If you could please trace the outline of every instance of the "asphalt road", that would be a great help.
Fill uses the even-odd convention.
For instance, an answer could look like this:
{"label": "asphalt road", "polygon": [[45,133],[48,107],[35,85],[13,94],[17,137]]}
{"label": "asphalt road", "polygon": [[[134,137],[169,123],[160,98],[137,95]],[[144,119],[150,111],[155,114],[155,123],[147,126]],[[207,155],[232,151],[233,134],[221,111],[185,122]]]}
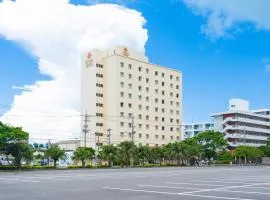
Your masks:
{"label": "asphalt road", "polygon": [[236,200],[270,200],[270,167],[200,167],[198,168],[165,168],[143,169],[126,169],[104,170],[71,170],[49,171],[11,172],[0,172],[0,200],[99,200],[172,200],[176,199],[185,200],[204,200],[213,199]]}

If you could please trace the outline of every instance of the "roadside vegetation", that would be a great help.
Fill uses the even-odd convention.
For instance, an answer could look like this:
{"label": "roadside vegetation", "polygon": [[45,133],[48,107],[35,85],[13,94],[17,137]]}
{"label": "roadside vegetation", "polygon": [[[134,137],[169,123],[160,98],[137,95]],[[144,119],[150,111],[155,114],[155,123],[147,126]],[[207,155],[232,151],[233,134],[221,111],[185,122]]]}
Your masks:
{"label": "roadside vegetation", "polygon": [[[227,140],[222,133],[211,131],[205,131],[194,137],[181,141],[170,143],[164,146],[158,146],[152,147],[148,146],[136,145],[130,141],[124,141],[117,145],[106,145],[101,147],[98,153],[93,148],[85,147],[79,147],[74,153],[72,157],[74,164],[68,167],[69,169],[78,168],[88,168],[127,167],[150,167],[173,166],[197,166],[215,164],[259,164],[262,157],[270,157],[270,139],[265,146],[257,147],[244,146],[240,146],[231,151],[227,149]],[[49,144],[45,145],[35,143],[31,145],[28,144],[29,134],[25,132],[19,127],[13,127],[0,122],[0,153],[1,157],[0,164],[0,169],[47,169],[56,168],[59,159],[65,159],[65,152],[55,145]],[[5,162],[2,161],[5,157]]]}

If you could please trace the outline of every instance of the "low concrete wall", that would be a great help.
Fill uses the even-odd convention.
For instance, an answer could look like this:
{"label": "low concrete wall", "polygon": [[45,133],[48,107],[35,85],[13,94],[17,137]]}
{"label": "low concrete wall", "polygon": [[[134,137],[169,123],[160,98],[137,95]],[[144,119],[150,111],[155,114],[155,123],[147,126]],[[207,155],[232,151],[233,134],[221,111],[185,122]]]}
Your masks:
{"label": "low concrete wall", "polygon": [[270,165],[270,157],[263,157],[262,160],[262,165]]}

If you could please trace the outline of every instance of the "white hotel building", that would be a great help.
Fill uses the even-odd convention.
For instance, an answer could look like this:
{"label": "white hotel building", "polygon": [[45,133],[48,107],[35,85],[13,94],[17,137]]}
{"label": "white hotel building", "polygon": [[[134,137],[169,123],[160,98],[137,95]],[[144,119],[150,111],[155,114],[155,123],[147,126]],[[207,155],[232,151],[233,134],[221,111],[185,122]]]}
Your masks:
{"label": "white hotel building", "polygon": [[270,135],[270,109],[265,109],[249,111],[249,102],[244,100],[238,99],[231,99],[229,103],[229,111],[215,114],[212,115],[215,121],[215,125],[214,129],[223,133],[228,138],[229,146],[232,149],[240,145],[259,146],[266,145],[267,140]]}
{"label": "white hotel building", "polygon": [[[125,47],[118,46],[109,50],[103,51],[96,49],[84,54],[82,58],[82,83],[81,100],[82,98],[81,111],[82,115],[87,114],[87,125],[88,133],[82,132],[82,145],[95,147],[104,145],[109,143],[116,144],[122,141],[130,141],[133,139],[136,144],[140,144],[152,146],[163,145],[180,139],[181,134],[182,114],[182,74],[178,71],[157,65],[149,63],[148,58],[141,53]],[[82,128],[86,124],[84,115],[82,118]],[[111,129],[109,138],[107,130]]]}

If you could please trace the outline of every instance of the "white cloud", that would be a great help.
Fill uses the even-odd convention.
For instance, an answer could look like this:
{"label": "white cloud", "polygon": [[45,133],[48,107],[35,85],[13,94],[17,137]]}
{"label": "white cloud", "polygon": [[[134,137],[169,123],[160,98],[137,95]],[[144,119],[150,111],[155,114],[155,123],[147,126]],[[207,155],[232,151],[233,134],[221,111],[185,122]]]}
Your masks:
{"label": "white cloud", "polygon": [[196,14],[204,16],[207,20],[206,24],[202,26],[202,32],[208,36],[213,39],[220,37],[226,37],[230,36],[230,31],[235,32],[239,31],[238,25],[246,22],[252,24],[259,30],[270,30],[270,0],[183,0],[184,3],[193,10]]}
{"label": "white cloud", "polygon": [[[80,120],[79,116],[80,104],[80,55],[82,51],[97,48],[105,49],[120,44],[130,46],[140,51],[144,51],[144,46],[147,40],[147,31],[143,27],[145,20],[139,12],[115,5],[105,4],[86,6],[77,6],[69,4],[68,0],[19,0],[15,1],[5,0],[0,5],[0,35],[8,40],[22,44],[26,47],[26,51],[38,59],[38,66],[41,74],[49,75],[52,79],[48,81],[37,81],[32,85],[26,85],[22,87],[14,87],[23,89],[21,94],[15,96],[12,108],[2,116],[1,120],[15,125],[24,127],[25,130],[30,132],[32,138],[50,137],[57,138],[61,138],[80,133]],[[27,67],[20,70],[27,70]]]}

